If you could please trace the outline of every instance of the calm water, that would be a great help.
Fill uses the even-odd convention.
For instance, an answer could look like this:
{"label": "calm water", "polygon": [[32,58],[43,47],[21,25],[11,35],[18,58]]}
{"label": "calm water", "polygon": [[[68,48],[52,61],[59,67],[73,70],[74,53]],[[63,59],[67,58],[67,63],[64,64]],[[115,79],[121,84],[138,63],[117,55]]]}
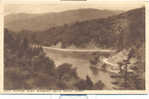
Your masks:
{"label": "calm water", "polygon": [[[111,82],[115,81],[110,77],[110,73],[108,72],[103,71],[99,69],[97,74],[95,75],[91,69],[90,66],[91,66],[90,61],[90,60],[93,56],[93,53],[89,52],[90,53],[85,53],[79,52],[81,53],[71,52],[59,51],[52,49],[48,48],[44,48],[44,51],[48,57],[49,57],[53,60],[54,60],[56,66],[58,66],[64,63],[67,63],[72,64],[73,68],[77,68],[77,73],[80,78],[85,79],[87,75],[89,76],[94,83],[98,82],[100,80],[105,84],[105,88],[103,89],[113,89],[113,87],[115,87]],[[104,56],[104,54],[102,53],[98,53],[99,55]],[[102,66],[99,63],[98,67]]]}

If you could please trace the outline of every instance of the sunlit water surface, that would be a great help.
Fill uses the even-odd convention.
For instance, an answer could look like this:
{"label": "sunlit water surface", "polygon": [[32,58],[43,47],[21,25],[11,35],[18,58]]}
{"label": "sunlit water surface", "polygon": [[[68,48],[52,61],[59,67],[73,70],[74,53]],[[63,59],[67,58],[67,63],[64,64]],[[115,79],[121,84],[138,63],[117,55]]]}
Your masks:
{"label": "sunlit water surface", "polygon": [[[72,67],[77,69],[77,73],[80,78],[85,79],[86,79],[87,74],[88,75],[94,83],[98,82],[100,79],[105,85],[104,89],[113,89],[114,85],[111,83],[114,81],[112,77],[111,79],[110,73],[111,74],[110,72],[106,72],[99,69],[97,74],[95,75],[91,69],[90,66],[91,66],[90,61],[90,60],[93,56],[92,57],[92,53],[86,53],[80,52],[82,53],[71,52],[59,51],[48,48],[44,48],[44,52],[45,52],[47,56],[53,60],[54,60],[56,66],[58,66],[62,64],[67,63],[72,64]],[[102,53],[101,55],[103,55]]]}

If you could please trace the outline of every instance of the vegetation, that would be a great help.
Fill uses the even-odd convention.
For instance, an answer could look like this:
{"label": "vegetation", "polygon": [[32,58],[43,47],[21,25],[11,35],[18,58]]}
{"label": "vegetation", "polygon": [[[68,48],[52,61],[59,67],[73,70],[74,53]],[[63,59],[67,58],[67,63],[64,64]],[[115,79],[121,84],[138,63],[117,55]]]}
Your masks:
{"label": "vegetation", "polygon": [[[62,48],[66,48],[72,45],[79,48],[86,48],[90,47],[90,43],[100,48],[115,49],[119,52],[125,49],[129,51],[128,57],[123,61],[119,63],[120,71],[115,77],[117,81],[112,83],[119,87],[114,89],[137,89],[141,90],[145,89],[145,8],[138,8],[115,16],[107,17],[109,18],[90,20],[81,22],[77,22],[73,24],[66,24],[62,26],[58,26],[47,30],[46,31],[34,33],[34,32],[23,31],[18,33],[14,33],[5,29],[4,44],[4,66],[5,64],[4,73],[4,88],[7,89],[60,89],[58,90],[65,89],[71,89],[82,90],[86,89],[91,90],[95,90],[93,89],[100,90],[105,86],[101,80],[94,84],[88,75],[85,80],[78,77],[75,67],[74,69],[71,64],[66,63],[56,67],[54,61],[47,57],[44,52],[41,46],[50,46],[55,45],[59,43],[62,44]],[[98,55],[89,61],[92,66],[96,66],[98,62]],[[92,67],[91,68],[95,75],[99,72],[94,71],[97,69]],[[131,64],[131,61],[134,57],[137,61],[133,64]],[[103,65],[103,70],[106,71],[106,64]]]}
{"label": "vegetation", "polygon": [[[87,75],[86,81],[79,78],[76,72],[76,69],[71,67],[73,65],[65,63],[57,67],[55,66],[54,61],[47,57],[40,46],[35,43],[37,45],[35,45],[31,43],[25,38],[23,38],[16,34],[14,34],[6,29],[5,30],[5,36],[4,40],[5,44],[4,45],[4,66],[5,64],[4,73],[4,87],[6,90],[33,89],[53,89],[57,90],[68,89],[90,89],[94,88],[99,89],[97,88],[102,89],[104,85],[102,84],[98,86],[97,85],[96,83],[95,86]],[[85,83],[82,88],[82,84],[81,82]]]}
{"label": "vegetation", "polygon": [[103,48],[112,48],[121,50],[124,48],[128,48],[132,46],[136,46],[140,47],[143,42],[144,42],[145,38],[145,8],[139,8],[120,14],[121,15],[112,16],[107,18],[91,20],[81,22],[77,22],[73,24],[69,24],[61,26],[56,26],[58,27],[51,28],[42,32],[31,33],[29,32],[30,36],[26,33],[22,36],[27,36],[28,38],[32,37],[30,35],[36,35],[36,37],[35,37],[37,40],[41,45],[50,46],[58,44],[60,41],[62,44],[62,48],[66,48],[72,45],[76,46],[78,48],[87,48],[92,47],[89,45],[96,45],[96,47]]}
{"label": "vegetation", "polygon": [[115,82],[113,82],[113,84],[118,85],[119,88],[117,89],[127,90],[131,90],[129,89],[136,90],[144,90],[145,88],[145,76],[144,78],[145,68],[144,70],[145,64],[143,60],[142,62],[140,58],[138,59],[137,60],[135,63],[131,63],[131,59],[133,58],[137,58],[138,54],[137,53],[137,57],[135,51],[137,49],[131,49],[128,55],[128,58],[123,61],[124,62],[119,63],[120,71],[117,75],[114,76],[112,76],[118,80]]}

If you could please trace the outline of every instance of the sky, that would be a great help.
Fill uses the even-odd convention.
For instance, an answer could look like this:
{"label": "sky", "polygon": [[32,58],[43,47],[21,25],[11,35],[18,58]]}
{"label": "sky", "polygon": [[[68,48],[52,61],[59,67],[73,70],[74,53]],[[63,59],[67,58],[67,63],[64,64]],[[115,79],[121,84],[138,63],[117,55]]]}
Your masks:
{"label": "sky", "polygon": [[[10,2],[11,0],[4,0],[6,1],[5,4],[4,13],[5,15],[15,13],[40,13],[57,12],[62,12],[62,11],[78,9],[83,8],[81,9],[86,8],[102,9],[115,10],[122,10],[126,11],[131,9],[138,8],[144,6],[144,4],[143,0],[97,0],[80,1],[71,2],[67,1],[63,2],[57,1],[50,2],[46,0],[42,0],[42,2],[35,2],[35,0],[30,1],[31,2],[26,2],[29,0],[23,1],[25,0],[20,0],[25,2],[17,2],[18,1],[16,0],[12,0],[16,2]],[[38,0],[36,0],[36,1],[40,1]]]}

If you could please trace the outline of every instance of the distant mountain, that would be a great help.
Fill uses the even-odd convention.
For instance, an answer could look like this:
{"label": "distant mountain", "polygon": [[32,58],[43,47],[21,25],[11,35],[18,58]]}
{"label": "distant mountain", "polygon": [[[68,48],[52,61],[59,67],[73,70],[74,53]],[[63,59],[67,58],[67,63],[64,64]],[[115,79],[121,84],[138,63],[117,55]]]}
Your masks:
{"label": "distant mountain", "polygon": [[120,49],[136,46],[134,47],[138,47],[142,45],[145,41],[145,8],[139,8],[137,9],[131,10],[118,15],[112,16],[107,18],[90,20],[88,21],[78,22],[74,24],[72,24],[56,27],[49,29],[43,32],[36,33],[36,40],[41,43],[40,44],[48,46],[50,46],[58,44],[60,42],[62,43],[62,47],[65,48],[66,48],[73,45],[77,47],[84,48],[89,48],[91,44],[92,45],[95,45],[100,48],[116,48]]}
{"label": "distant mountain", "polygon": [[24,30],[33,31],[43,31],[48,29],[52,27],[61,26],[66,24],[70,24],[78,22],[82,22],[83,21],[95,19],[106,18],[110,16],[116,15],[122,12],[120,11],[116,11],[102,10],[87,8],[89,9],[83,9],[71,10],[57,13],[53,13],[37,14],[28,14],[24,13],[12,14],[5,16],[5,28],[9,28],[8,29],[16,32]]}

